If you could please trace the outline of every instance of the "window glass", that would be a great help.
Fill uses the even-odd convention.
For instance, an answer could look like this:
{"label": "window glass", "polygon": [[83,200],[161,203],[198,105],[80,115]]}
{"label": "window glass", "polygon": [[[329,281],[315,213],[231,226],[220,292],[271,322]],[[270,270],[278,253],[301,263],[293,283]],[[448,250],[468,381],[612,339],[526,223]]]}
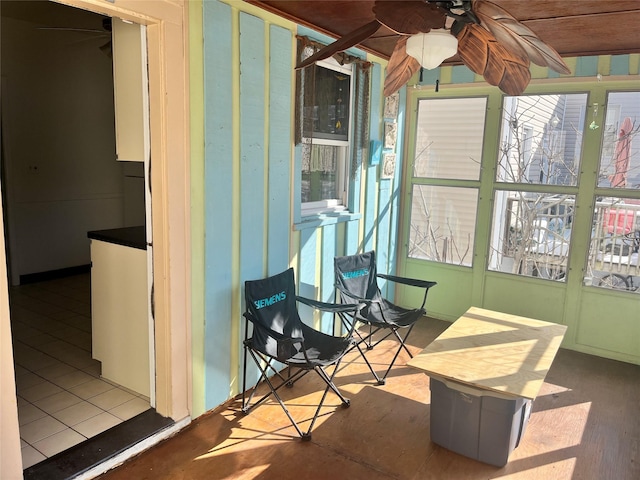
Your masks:
{"label": "window glass", "polygon": [[487,98],[479,98],[445,99],[423,99],[419,101],[418,110],[414,167],[414,177],[427,178],[477,180],[479,177],[482,153]]}
{"label": "window glass", "polygon": [[332,145],[324,145],[312,144],[310,147],[310,155],[303,156],[302,167],[302,187],[301,194],[303,203],[341,198],[343,183],[341,174],[345,163],[344,158],[346,148]]}
{"label": "window glass", "polygon": [[594,214],[588,261],[588,270],[585,282],[598,287],[629,291],[640,292],[640,264],[638,259],[640,243],[640,203],[639,199],[606,197],[597,199]]}
{"label": "window glass", "polygon": [[478,190],[474,188],[466,188],[420,185],[413,185],[409,239],[409,257],[429,260],[458,265],[468,266],[472,265],[475,226],[478,197]]}
{"label": "window glass", "polygon": [[[625,189],[640,189],[640,183],[640,113],[640,92],[609,92],[607,99],[605,123],[602,127],[603,139],[600,162],[598,186]],[[594,122],[590,128],[600,128]]]}
{"label": "window glass", "polygon": [[571,195],[537,193],[533,192],[499,190],[495,192],[494,203],[494,212],[489,257],[489,270],[497,271],[560,281],[564,281],[570,245],[571,231],[575,205],[575,196]]}
{"label": "window glass", "polygon": [[302,93],[300,98],[303,105],[302,111],[301,166],[301,214],[305,216],[326,212],[342,211],[346,209],[349,177],[350,140],[351,116],[353,65],[339,65],[334,59],[329,59],[304,69],[304,75],[299,76],[299,89]]}
{"label": "window glass", "polygon": [[501,182],[572,186],[577,184],[580,163],[582,143],[582,134],[587,98],[587,94],[550,94],[548,95],[535,95],[504,98],[500,140],[500,155],[497,173],[497,181]]}
{"label": "window glass", "polygon": [[348,140],[351,81],[351,74],[324,67],[316,64],[310,85],[305,85],[304,106],[304,131],[310,133],[313,138],[321,138],[339,140]]}

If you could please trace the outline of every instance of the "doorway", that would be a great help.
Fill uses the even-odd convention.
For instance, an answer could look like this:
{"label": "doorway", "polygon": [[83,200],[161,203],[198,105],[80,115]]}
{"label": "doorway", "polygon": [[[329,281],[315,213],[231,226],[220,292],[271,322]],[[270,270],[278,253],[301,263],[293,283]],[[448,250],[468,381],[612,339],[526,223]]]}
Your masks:
{"label": "doorway", "polygon": [[[28,467],[132,418],[150,407],[150,398],[102,379],[100,363],[92,358],[89,231],[121,227],[144,222],[144,184],[140,189],[141,165],[115,162],[115,147],[110,18],[50,2],[10,2],[2,3],[3,81],[3,185],[10,279],[11,317],[23,467]],[[132,218],[132,212],[142,212],[142,218]]]}
{"label": "doorway", "polygon": [[[154,335],[155,350],[156,412],[176,423],[163,432],[169,434],[189,423],[191,386],[189,374],[191,366],[190,326],[191,310],[190,301],[190,228],[189,182],[188,114],[189,109],[187,77],[186,17],[187,3],[180,0],[129,3],[125,6],[117,6],[112,3],[81,0],[65,0],[66,4],[80,8],[89,8],[98,13],[146,25],[148,43],[150,132],[151,158],[155,168],[149,174],[154,194],[152,204],[154,215],[152,226],[154,251],[153,262],[154,321],[156,328]],[[7,275],[0,276],[0,323],[3,347],[0,351],[4,374],[0,377],[1,391],[12,393],[1,397],[0,406],[3,417],[3,427],[0,440],[4,452],[8,452],[7,459],[0,468],[3,477],[12,478],[21,475],[20,442],[17,412],[9,314]],[[122,452],[113,461],[122,461],[135,453],[135,449]],[[101,472],[109,467],[98,460],[91,472]],[[148,447],[161,439],[155,435],[144,444]],[[10,2],[2,1],[1,8]]]}

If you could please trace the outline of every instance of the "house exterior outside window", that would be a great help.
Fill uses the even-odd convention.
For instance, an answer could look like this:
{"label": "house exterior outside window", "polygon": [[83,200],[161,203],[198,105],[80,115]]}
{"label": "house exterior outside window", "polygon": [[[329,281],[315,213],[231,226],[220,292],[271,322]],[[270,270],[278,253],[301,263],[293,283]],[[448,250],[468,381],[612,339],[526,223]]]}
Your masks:
{"label": "house exterior outside window", "polygon": [[419,101],[416,134],[416,153],[414,157],[412,176],[412,198],[408,257],[465,266],[472,265],[478,193],[483,144],[483,132],[485,121],[486,97],[461,99],[424,99]]}

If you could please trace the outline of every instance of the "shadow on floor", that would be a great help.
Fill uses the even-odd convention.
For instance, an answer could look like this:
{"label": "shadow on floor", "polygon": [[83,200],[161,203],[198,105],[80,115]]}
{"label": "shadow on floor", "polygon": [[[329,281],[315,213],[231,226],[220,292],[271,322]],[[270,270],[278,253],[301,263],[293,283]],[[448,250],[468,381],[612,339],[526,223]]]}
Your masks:
{"label": "shadow on floor", "polygon": [[[344,366],[336,376],[336,384],[351,401],[351,408],[341,408],[339,400],[331,393],[314,428],[310,442],[301,442],[278,404],[266,402],[245,416],[241,411],[241,399],[237,398],[198,418],[178,434],[102,476],[101,480],[158,479],[333,479],[471,479],[508,478],[529,479],[592,479],[599,478],[640,479],[637,444],[640,433],[637,399],[640,395],[640,367],[561,349],[534,404],[532,415],[521,443],[511,454],[507,466],[498,468],[461,456],[433,443],[430,438],[430,402],[429,377],[402,364],[408,360],[402,356],[384,386],[377,386],[360,357],[354,352],[345,358]],[[309,374],[282,394],[292,415],[305,426],[313,414],[315,401],[321,393],[321,382]],[[419,323],[410,339],[412,352],[417,353],[447,327],[447,323],[429,319]],[[393,343],[389,339],[373,351],[372,360],[380,366],[393,355]]]}

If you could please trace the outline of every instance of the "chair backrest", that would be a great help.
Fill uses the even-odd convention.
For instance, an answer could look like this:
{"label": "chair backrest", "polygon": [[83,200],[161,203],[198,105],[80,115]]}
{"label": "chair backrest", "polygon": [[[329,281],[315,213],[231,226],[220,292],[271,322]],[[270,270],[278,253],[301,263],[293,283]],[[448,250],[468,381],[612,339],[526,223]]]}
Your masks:
{"label": "chair backrest", "polygon": [[[377,283],[377,274],[375,258],[375,252],[371,251],[362,254],[349,256],[335,257],[334,262],[335,281],[337,286],[341,289],[349,292],[356,297],[363,298],[370,300],[377,300],[380,294]],[[354,300],[342,295],[342,300],[352,303]]]}
{"label": "chair backrest", "polygon": [[252,347],[270,356],[280,359],[294,355],[296,351],[286,348],[282,351],[282,341],[269,332],[274,332],[288,338],[303,338],[301,321],[297,311],[296,302],[294,270],[290,268],[285,271],[276,275],[263,279],[245,282],[245,298],[248,317],[254,325],[254,329],[252,337]]}

